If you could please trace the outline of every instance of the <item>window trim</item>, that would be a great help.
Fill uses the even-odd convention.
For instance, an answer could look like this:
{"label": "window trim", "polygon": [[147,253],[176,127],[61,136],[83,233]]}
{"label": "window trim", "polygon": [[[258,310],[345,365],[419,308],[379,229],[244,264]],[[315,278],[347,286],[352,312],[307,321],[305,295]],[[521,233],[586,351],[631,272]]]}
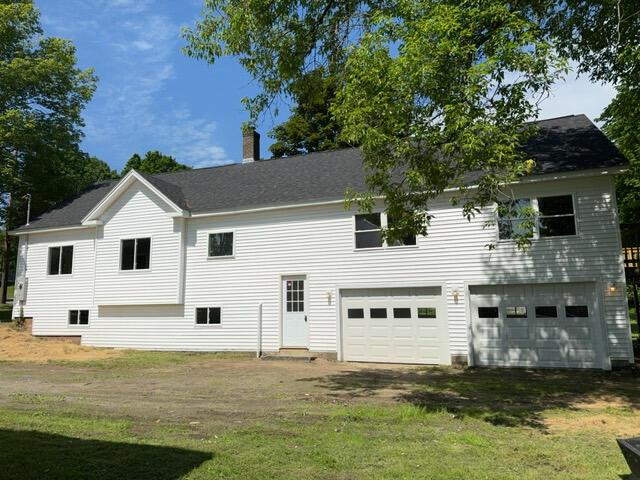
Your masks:
{"label": "window trim", "polygon": [[[235,258],[236,252],[236,229],[221,229],[219,230],[206,230],[206,255],[208,260],[212,260],[231,259]],[[209,248],[210,236],[216,234],[223,234],[226,233],[230,233],[233,235],[232,248],[232,255],[210,256],[209,253]]]}
{"label": "window trim", "polygon": [[[194,317],[193,321],[196,328],[218,328],[222,327],[223,323],[223,307],[220,305],[214,305],[212,306],[196,306],[194,309]],[[220,323],[209,323],[210,310],[214,308],[220,308]],[[207,310],[207,324],[201,324],[197,323],[197,310],[203,308]]]}
{"label": "window trim", "polygon": [[[52,245],[49,245],[47,249],[46,275],[52,277],[61,277],[59,276],[69,277],[73,275],[74,271],[75,248],[75,244],[56,244]],[[62,269],[62,251],[63,247],[68,247],[72,247],[72,252],[71,273],[61,273]],[[60,247],[60,255],[58,261],[58,273],[54,274],[50,273],[50,261],[51,249]]]}
{"label": "window trim", "polygon": [[373,251],[392,250],[415,249],[419,248],[418,235],[415,235],[416,241],[415,245],[389,245],[387,241],[384,238],[380,247],[373,247],[357,248],[356,237],[357,233],[380,231],[388,228],[388,215],[384,210],[374,209],[370,214],[380,214],[380,229],[368,230],[356,230],[356,216],[364,214],[357,212],[353,213],[352,218],[352,229],[353,233],[352,240],[353,250],[357,252],[362,251]]}
{"label": "window trim", "polygon": [[[67,327],[78,328],[86,328],[90,326],[91,322],[91,310],[87,308],[70,308],[67,312]],[[80,311],[88,311],[87,318],[87,324],[80,324]],[[78,323],[74,324],[70,323],[71,315],[72,310],[78,312]]]}
{"label": "window trim", "polygon": [[[153,238],[152,236],[143,236],[139,237],[135,237],[119,238],[119,245],[120,251],[119,256],[118,271],[122,273],[146,272],[150,272],[152,269],[152,260]],[[137,241],[140,239],[146,239],[149,238],[149,267],[145,269],[140,269],[136,268],[137,258]],[[134,252],[133,256],[134,264],[134,269],[122,269],[122,265],[123,241],[127,240],[135,240],[134,247]]]}
{"label": "window trim", "polygon": [[[533,233],[532,240],[544,240],[568,238],[574,238],[580,236],[578,225],[576,202],[576,195],[573,191],[569,193],[549,194],[524,196],[516,198],[516,200],[528,198],[530,199],[531,206],[535,213],[536,217],[535,227]],[[573,215],[568,214],[552,216],[546,216],[550,218],[559,217],[566,217],[573,216],[575,234],[551,236],[540,236],[540,233],[538,220],[540,217],[540,213],[538,199],[543,198],[567,196],[570,195],[572,199]],[[499,243],[513,243],[516,241],[511,238],[500,239],[500,234],[499,223],[500,219],[497,208],[497,205],[494,213],[496,221],[496,233]]]}

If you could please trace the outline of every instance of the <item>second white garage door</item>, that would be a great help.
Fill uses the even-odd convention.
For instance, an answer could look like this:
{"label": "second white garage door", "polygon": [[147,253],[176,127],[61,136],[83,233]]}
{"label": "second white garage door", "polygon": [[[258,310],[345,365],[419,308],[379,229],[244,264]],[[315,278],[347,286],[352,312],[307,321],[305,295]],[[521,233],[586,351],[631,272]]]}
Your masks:
{"label": "second white garage door", "polygon": [[450,364],[447,325],[446,306],[440,287],[415,288],[359,289],[342,291],[342,344],[344,360],[351,361],[397,363]]}
{"label": "second white garage door", "polygon": [[603,336],[597,307],[595,287],[592,283],[485,286],[470,286],[473,347],[475,365],[494,366],[596,368],[605,368],[604,357]]}

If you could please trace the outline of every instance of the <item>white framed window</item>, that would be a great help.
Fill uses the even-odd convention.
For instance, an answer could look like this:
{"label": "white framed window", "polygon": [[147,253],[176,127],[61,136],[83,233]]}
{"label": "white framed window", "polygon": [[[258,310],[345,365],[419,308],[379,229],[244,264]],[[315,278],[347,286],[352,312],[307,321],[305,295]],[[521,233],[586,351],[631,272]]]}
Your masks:
{"label": "white framed window", "polygon": [[384,212],[376,212],[369,214],[358,214],[354,215],[354,222],[355,236],[354,243],[355,249],[390,248],[410,246],[417,246],[416,236],[410,236],[403,239],[394,241],[391,243],[382,240],[382,229],[393,229],[393,219]]}
{"label": "white framed window", "polygon": [[226,232],[216,232],[208,234],[208,258],[233,257],[234,255],[234,231],[228,231]]}
{"label": "white framed window", "polygon": [[70,326],[89,325],[89,310],[79,310],[73,309],[75,310],[69,310],[68,315],[68,323]]}
{"label": "white framed window", "polygon": [[64,246],[49,247],[48,254],[49,254],[48,267],[48,275],[69,275],[72,273],[73,257],[73,245],[68,245]]}
{"label": "white framed window", "polygon": [[518,216],[518,212],[528,207],[532,207],[536,220],[532,238],[543,238],[563,236],[577,236],[576,217],[574,203],[574,196],[570,194],[561,195],[516,199],[511,215],[503,216],[498,212],[497,219],[499,240],[512,240],[515,235],[525,233],[522,224],[525,216]]}
{"label": "white framed window", "polygon": [[195,321],[196,325],[221,325],[222,317],[221,307],[197,307]]}
{"label": "white framed window", "polygon": [[146,238],[126,239],[121,240],[120,268],[122,271],[139,270],[146,270],[150,268],[151,250],[151,238],[147,237]]}
{"label": "white framed window", "polygon": [[573,194],[556,196],[538,197],[537,201],[538,221],[538,232],[540,237],[569,236],[576,235],[576,224]]}

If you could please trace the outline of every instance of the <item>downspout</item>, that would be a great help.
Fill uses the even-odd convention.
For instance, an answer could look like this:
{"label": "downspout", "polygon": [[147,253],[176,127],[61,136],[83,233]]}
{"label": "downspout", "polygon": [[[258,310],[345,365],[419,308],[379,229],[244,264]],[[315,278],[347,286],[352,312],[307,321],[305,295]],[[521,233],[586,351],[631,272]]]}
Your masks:
{"label": "downspout", "polygon": [[262,322],[263,304],[259,302],[258,306],[257,329],[257,343],[256,358],[260,358],[262,354]]}

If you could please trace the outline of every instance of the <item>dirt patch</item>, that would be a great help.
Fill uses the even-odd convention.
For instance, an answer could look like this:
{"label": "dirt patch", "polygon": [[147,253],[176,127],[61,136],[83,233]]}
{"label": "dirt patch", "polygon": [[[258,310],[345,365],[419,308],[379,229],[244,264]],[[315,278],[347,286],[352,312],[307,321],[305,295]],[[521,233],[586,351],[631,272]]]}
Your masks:
{"label": "dirt patch", "polygon": [[45,340],[34,338],[28,332],[15,330],[8,326],[0,325],[0,361],[21,361],[43,363],[53,360],[83,361],[98,360],[120,356],[123,352],[112,350],[85,347],[62,340],[55,340],[49,339]]}
{"label": "dirt patch", "polygon": [[618,437],[637,436],[640,431],[640,415],[636,414],[632,416],[621,416],[603,413],[604,414],[594,414],[563,417],[552,417],[544,420],[550,432],[557,433],[574,433],[580,431],[593,431],[604,432]]}

